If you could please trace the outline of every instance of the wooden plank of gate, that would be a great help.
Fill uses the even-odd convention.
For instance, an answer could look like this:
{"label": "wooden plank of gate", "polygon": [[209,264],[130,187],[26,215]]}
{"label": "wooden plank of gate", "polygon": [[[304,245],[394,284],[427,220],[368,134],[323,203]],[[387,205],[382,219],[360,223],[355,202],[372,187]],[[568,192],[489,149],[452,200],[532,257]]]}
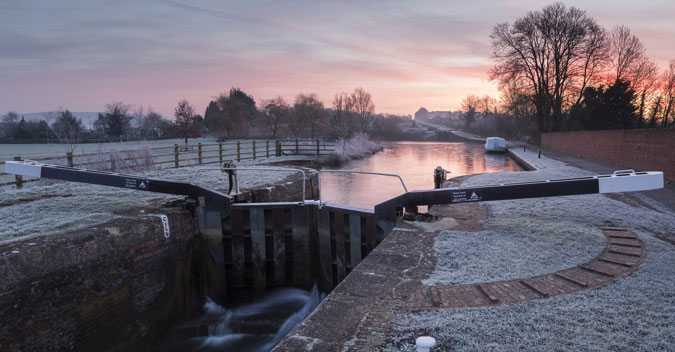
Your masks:
{"label": "wooden plank of gate", "polygon": [[321,209],[317,209],[318,250],[319,254],[320,280],[322,293],[332,290],[333,286],[332,258],[331,253],[330,222],[330,216],[328,208],[324,207]]}
{"label": "wooden plank of gate", "polygon": [[253,285],[256,290],[264,290],[266,287],[266,258],[265,235],[265,209],[261,207],[250,208],[251,245],[252,249],[252,256],[251,260],[253,267],[252,273]]}
{"label": "wooden plank of gate", "polygon": [[234,282],[231,287],[241,288],[245,287],[244,266],[245,261],[244,254],[244,233],[243,235],[244,227],[244,221],[250,219],[244,219],[244,211],[241,209],[232,209],[231,221],[232,223],[232,247],[233,269],[233,276]]}
{"label": "wooden plank of gate", "polygon": [[361,251],[361,225],[360,227],[361,220],[361,216],[354,214],[349,214],[349,226],[351,254],[351,265],[352,269],[356,267],[360,262],[362,258]]}
{"label": "wooden plank of gate", "polygon": [[297,206],[292,208],[291,212],[292,220],[293,254],[293,275],[294,283],[305,287],[309,287],[313,284],[312,279],[310,250],[310,220],[309,215],[310,207]]}
{"label": "wooden plank of gate", "polygon": [[342,281],[346,275],[345,264],[345,255],[344,234],[345,230],[344,223],[344,214],[339,211],[333,211],[334,216],[335,242],[335,247],[336,256],[335,254],[337,272],[338,282]]}
{"label": "wooden plank of gate", "polygon": [[273,244],[274,276],[274,285],[283,285],[286,279],[285,272],[285,242],[284,219],[284,209],[282,208],[276,207],[272,209],[273,239]]}

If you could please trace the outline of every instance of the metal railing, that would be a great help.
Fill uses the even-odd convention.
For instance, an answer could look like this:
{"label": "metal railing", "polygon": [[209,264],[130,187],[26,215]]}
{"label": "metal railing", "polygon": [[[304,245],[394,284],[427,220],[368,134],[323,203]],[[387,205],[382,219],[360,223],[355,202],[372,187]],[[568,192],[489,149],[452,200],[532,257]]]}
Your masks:
{"label": "metal railing", "polygon": [[302,204],[306,203],[306,174],[304,170],[292,168],[276,167],[235,167],[231,168],[200,168],[196,170],[191,180],[191,183],[194,183],[198,173],[204,170],[212,170],[229,171],[227,170],[238,171],[242,170],[245,171],[267,171],[290,172],[298,172],[302,174]]}
{"label": "metal railing", "polygon": [[324,203],[322,198],[321,185],[321,173],[345,173],[362,174],[382,176],[395,177],[399,179],[402,185],[405,192],[406,192],[407,194],[408,190],[402,178],[397,174],[382,173],[374,172],[361,171],[351,170],[319,170],[318,173],[319,200],[319,207]]}

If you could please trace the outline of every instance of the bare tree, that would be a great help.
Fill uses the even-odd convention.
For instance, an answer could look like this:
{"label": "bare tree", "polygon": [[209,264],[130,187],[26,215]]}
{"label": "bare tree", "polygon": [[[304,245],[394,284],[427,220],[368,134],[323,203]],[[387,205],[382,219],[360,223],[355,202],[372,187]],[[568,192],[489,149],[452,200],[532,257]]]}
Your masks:
{"label": "bare tree", "polygon": [[471,110],[476,111],[478,110],[480,105],[481,105],[481,98],[475,95],[467,95],[469,96],[465,97],[461,104],[461,108],[463,112],[467,112]]}
{"label": "bare tree", "polygon": [[275,98],[261,101],[261,110],[263,114],[264,121],[270,130],[273,139],[277,138],[281,124],[286,121],[290,113],[290,107],[283,97],[279,96]]}
{"label": "bare tree", "polygon": [[332,105],[332,112],[330,118],[330,122],[333,136],[337,139],[342,139],[348,137],[353,131],[353,125],[354,103],[351,97],[348,93],[343,92],[335,95]]}
{"label": "bare tree", "polygon": [[605,71],[606,66],[610,59],[610,42],[606,30],[599,26],[590,26],[588,29],[588,36],[586,41],[584,41],[581,51],[581,56],[579,60],[580,65],[575,65],[570,69],[577,72],[572,73],[577,79],[570,84],[577,88],[577,97],[573,105],[582,103],[584,89],[593,82],[601,81],[601,74]]}
{"label": "bare tree", "polygon": [[351,99],[353,103],[354,111],[358,119],[361,130],[361,132],[366,133],[372,119],[373,114],[375,110],[375,106],[372,100],[370,93],[368,93],[359,86],[351,95]]}
{"label": "bare tree", "polygon": [[64,147],[67,153],[73,153],[79,143],[81,133],[83,129],[81,120],[74,117],[69,110],[65,109],[60,112],[55,122],[53,123],[52,128],[59,141]]}
{"label": "bare tree", "polygon": [[545,7],[542,11],[530,12],[525,16],[516,20],[513,24],[503,23],[494,27],[491,36],[495,66],[490,72],[490,79],[499,81],[500,85],[505,85],[515,81],[527,86],[528,90],[532,92],[537,113],[537,123],[540,131],[549,131],[558,127],[561,122],[564,109],[568,107],[569,95],[585,70],[579,68],[588,56],[587,49],[594,38],[591,34],[600,31],[599,25],[583,11],[573,7],[567,8],[563,3],[555,3]]}
{"label": "bare tree", "polygon": [[635,100],[634,105],[638,107],[638,117],[644,120],[649,103],[658,87],[658,69],[655,63],[645,56],[640,59],[632,76],[631,85],[635,92]]}
{"label": "bare tree", "polygon": [[164,119],[162,115],[154,111],[152,107],[148,107],[147,113],[143,119],[141,128],[145,135],[149,135],[151,137],[159,137],[166,133],[170,122]]}
{"label": "bare tree", "polygon": [[663,83],[662,94],[665,100],[664,105],[665,106],[662,119],[662,127],[669,127],[669,118],[673,112],[673,105],[675,105],[675,59],[670,61],[669,66],[664,73],[662,79]]}
{"label": "bare tree", "polygon": [[499,88],[502,94],[501,95],[501,109],[507,113],[517,118],[532,118],[537,113],[533,103],[533,97],[528,93],[527,89],[522,86],[517,82],[512,82]]}
{"label": "bare tree", "polygon": [[611,33],[611,41],[610,48],[611,64],[614,70],[614,77],[611,83],[620,79],[629,83],[633,77],[639,61],[645,56],[645,48],[637,36],[633,35],[628,27],[622,25],[614,28]]}
{"label": "bare tree", "polygon": [[492,113],[496,114],[498,108],[496,99],[491,97],[488,95],[484,95],[483,97],[479,99],[479,103],[478,107],[480,111],[483,115],[487,115]]}
{"label": "bare tree", "polygon": [[175,130],[179,137],[185,139],[185,144],[188,145],[188,138],[192,138],[201,136],[201,130],[197,121],[194,107],[190,105],[188,101],[184,99],[179,101],[174,113],[175,119]]}
{"label": "bare tree", "polygon": [[312,93],[313,94],[299,94],[296,96],[293,114],[296,115],[294,123],[296,125],[294,128],[296,132],[296,137],[300,136],[303,127],[298,124],[305,124],[309,126],[310,132],[310,137],[313,139],[318,137],[319,128],[325,121],[326,114],[325,113],[323,103],[318,98],[316,94]]}

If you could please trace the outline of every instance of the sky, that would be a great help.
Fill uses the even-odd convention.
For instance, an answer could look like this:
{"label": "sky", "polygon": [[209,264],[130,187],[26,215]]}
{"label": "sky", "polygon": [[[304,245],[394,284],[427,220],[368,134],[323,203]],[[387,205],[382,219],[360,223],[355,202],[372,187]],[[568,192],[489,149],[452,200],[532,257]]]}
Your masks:
{"label": "sky", "polygon": [[[170,118],[179,99],[187,99],[202,114],[212,97],[237,86],[259,101],[281,95],[291,102],[298,93],[316,93],[326,106],[330,106],[334,95],[361,87],[371,93],[378,113],[413,114],[422,105],[429,110],[457,110],[467,94],[498,96],[496,82],[489,82],[487,71],[493,65],[489,35],[495,24],[513,21],[530,11],[539,10],[551,2],[530,0],[518,1],[447,0],[443,1],[315,1],[125,0],[106,1],[94,0],[0,0],[0,115],[10,110],[25,113],[69,109],[73,111],[102,111],[106,104],[117,101],[132,105],[149,107]],[[627,25],[643,42],[650,57],[663,69],[675,55],[675,1],[604,0],[600,1],[565,1],[566,5],[581,8],[608,30],[617,25]]]}

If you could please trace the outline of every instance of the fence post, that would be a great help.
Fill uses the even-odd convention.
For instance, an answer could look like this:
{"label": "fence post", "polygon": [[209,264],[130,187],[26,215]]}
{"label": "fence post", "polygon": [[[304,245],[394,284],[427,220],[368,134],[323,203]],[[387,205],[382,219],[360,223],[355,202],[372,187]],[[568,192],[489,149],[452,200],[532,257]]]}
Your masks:
{"label": "fence post", "polygon": [[317,137],[316,141],[317,145],[317,157],[321,156],[320,155],[320,141]]}
{"label": "fence post", "polygon": [[241,146],[240,141],[237,141],[237,160],[238,162],[241,161]]}
{"label": "fence post", "polygon": [[256,157],[256,142],[254,139],[252,143],[253,154],[253,158],[255,161]]}
{"label": "fence post", "polygon": [[269,158],[270,156],[269,141],[270,140],[266,140],[266,157]]}
{"label": "fence post", "polygon": [[277,157],[281,157],[282,153],[282,149],[281,142],[278,140],[275,141],[276,155]]}
{"label": "fence post", "polygon": [[296,155],[297,155],[301,154],[299,152],[299,142],[297,138],[296,138],[295,142],[296,146]]}
{"label": "fence post", "polygon": [[110,154],[111,166],[111,171],[114,172],[116,171],[116,162],[113,154]]}
{"label": "fence post", "polygon": [[73,157],[73,153],[71,152],[67,152],[67,165],[70,167],[74,167]]}
{"label": "fence post", "polygon": [[198,163],[200,166],[203,162],[202,155],[202,142],[198,143]]}
{"label": "fence post", "polygon": [[[23,184],[23,179],[21,175],[16,174],[15,177],[15,183],[18,189],[22,188]],[[20,156],[15,156],[14,159],[16,161],[21,161],[21,160]]]}
{"label": "fence post", "polygon": [[175,167],[178,168],[179,166],[179,148],[178,144],[175,144],[174,147],[174,159]]}
{"label": "fence post", "polygon": [[223,159],[223,146],[222,142],[219,142],[219,161],[222,165]]}

